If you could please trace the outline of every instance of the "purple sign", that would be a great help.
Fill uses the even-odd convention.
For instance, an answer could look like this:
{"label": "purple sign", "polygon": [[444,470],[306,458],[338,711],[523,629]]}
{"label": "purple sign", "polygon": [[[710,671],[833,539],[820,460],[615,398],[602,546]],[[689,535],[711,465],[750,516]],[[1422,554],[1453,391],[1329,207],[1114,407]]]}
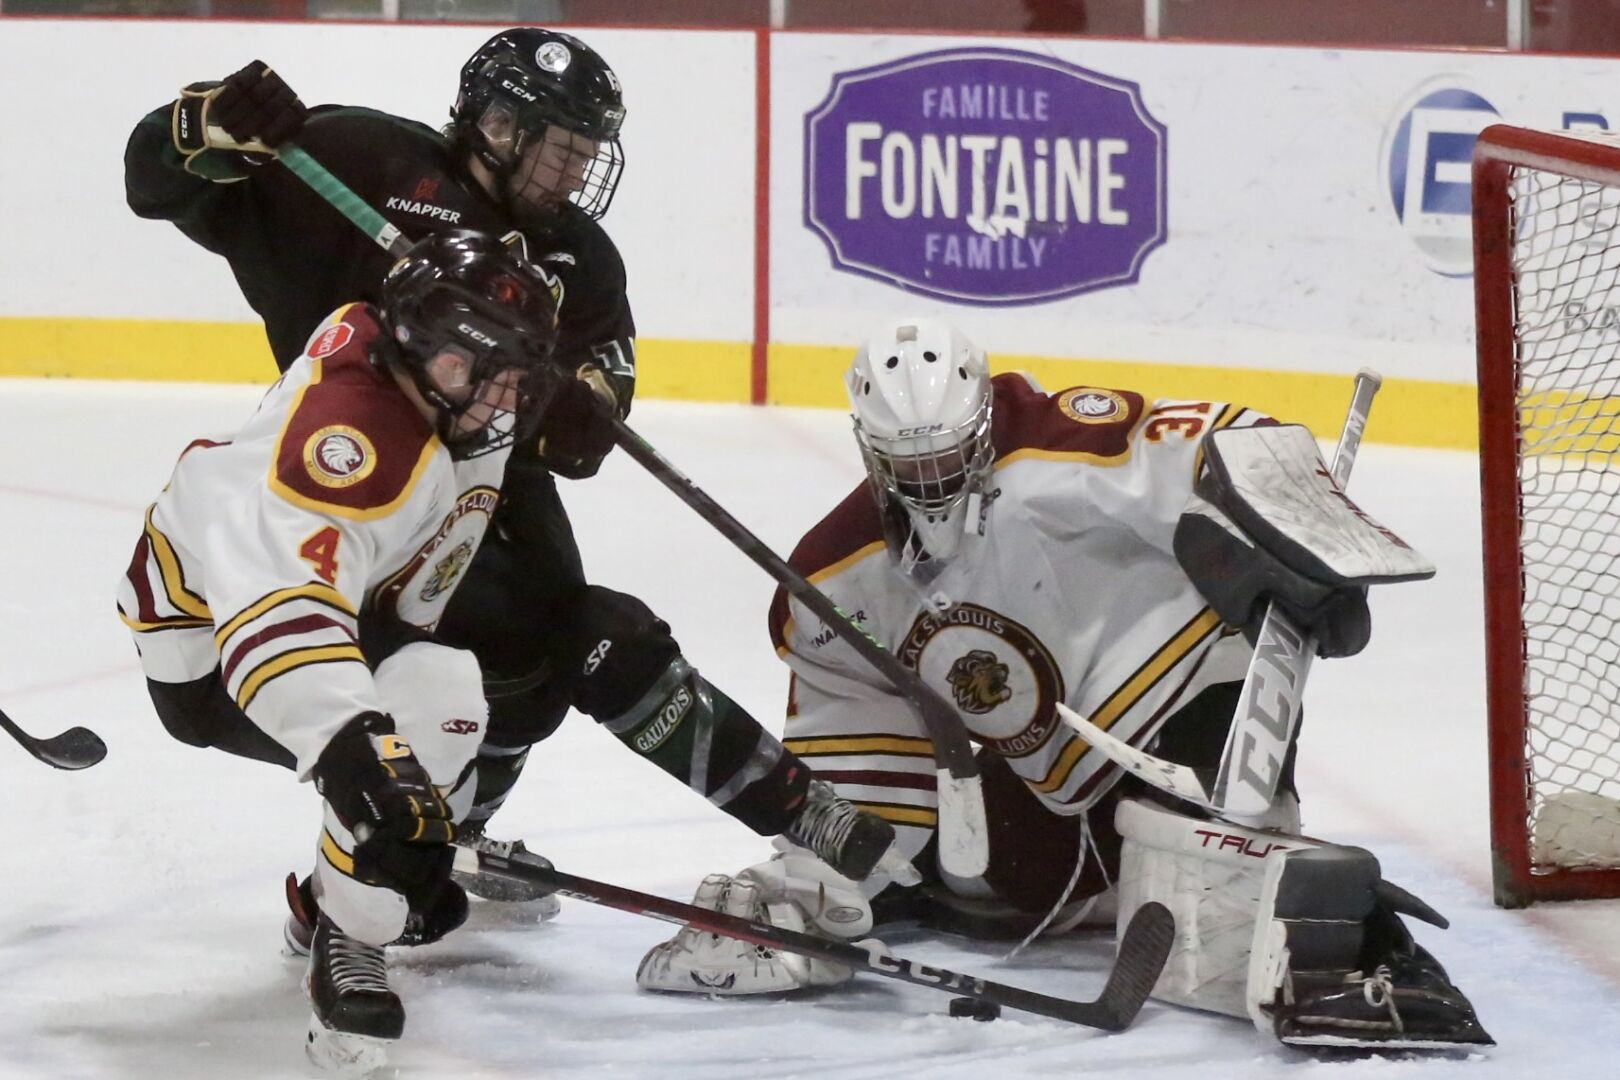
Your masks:
{"label": "purple sign", "polygon": [[1146,111],[1137,85],[1040,55],[993,47],[933,52],[835,76],[828,97],[806,117],[806,223],[827,242],[835,267],[941,299],[971,304],[1012,305],[1046,301],[1135,282],[1146,255],[1166,240],[1166,129]]}

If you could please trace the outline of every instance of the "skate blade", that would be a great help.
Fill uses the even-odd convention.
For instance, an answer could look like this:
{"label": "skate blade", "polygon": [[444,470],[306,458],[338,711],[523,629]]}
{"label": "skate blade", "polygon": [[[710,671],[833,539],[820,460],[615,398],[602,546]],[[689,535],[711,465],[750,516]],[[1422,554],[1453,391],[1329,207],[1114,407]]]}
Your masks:
{"label": "skate blade", "polygon": [[311,1062],[323,1071],[336,1076],[360,1078],[366,1076],[387,1065],[387,1050],[392,1040],[337,1031],[326,1027],[312,1014],[306,1038],[306,1055]]}

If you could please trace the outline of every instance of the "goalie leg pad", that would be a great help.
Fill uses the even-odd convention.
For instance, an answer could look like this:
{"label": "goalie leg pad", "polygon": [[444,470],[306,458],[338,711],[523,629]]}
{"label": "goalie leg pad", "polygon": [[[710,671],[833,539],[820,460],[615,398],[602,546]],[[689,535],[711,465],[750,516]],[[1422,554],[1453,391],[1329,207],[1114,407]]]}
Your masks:
{"label": "goalie leg pad", "polygon": [[1176,942],[1153,996],[1170,1002],[1251,1020],[1259,1029],[1291,1045],[1413,1050],[1490,1044],[1468,1001],[1430,954],[1414,943],[1397,910],[1443,926],[1445,922],[1414,897],[1382,880],[1377,859],[1363,849],[1185,817],[1153,804],[1129,799],[1121,802],[1115,821],[1125,839],[1120,882],[1120,932],[1136,909],[1152,899],[1166,904],[1176,917]]}

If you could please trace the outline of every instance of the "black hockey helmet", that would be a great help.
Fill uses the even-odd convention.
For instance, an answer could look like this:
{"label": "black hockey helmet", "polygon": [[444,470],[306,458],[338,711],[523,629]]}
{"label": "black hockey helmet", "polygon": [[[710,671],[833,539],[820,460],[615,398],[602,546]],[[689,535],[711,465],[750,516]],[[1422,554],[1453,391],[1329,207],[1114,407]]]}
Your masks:
{"label": "black hockey helmet", "polygon": [[506,184],[509,201],[515,195],[513,177],[526,147],[554,125],[598,144],[595,157],[584,170],[583,184],[568,197],[592,218],[601,218],[611,202],[625,161],[618,135],[626,112],[618,78],[598,53],[571,35],[538,28],[512,28],[495,35],[472,55],[461,70],[458,97],[451,111],[451,132]]}
{"label": "black hockey helmet", "polygon": [[[407,373],[422,396],[438,411],[437,431],[455,458],[463,459],[504,447],[534,428],[552,387],[550,356],[555,343],[560,285],[504,242],[481,232],[455,230],[430,236],[416,243],[391,269],[382,285],[382,316],[393,346],[383,352],[388,361]],[[446,352],[465,363],[457,385],[468,389],[454,396],[430,368]],[[491,406],[487,397],[499,377],[517,394],[506,406]],[[476,408],[487,414],[472,431],[464,421]]]}

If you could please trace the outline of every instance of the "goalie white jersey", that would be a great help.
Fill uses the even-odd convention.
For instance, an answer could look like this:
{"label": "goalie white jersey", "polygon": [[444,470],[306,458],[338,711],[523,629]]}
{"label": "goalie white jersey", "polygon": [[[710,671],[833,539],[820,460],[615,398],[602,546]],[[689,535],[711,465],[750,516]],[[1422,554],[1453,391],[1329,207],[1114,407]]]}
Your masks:
{"label": "goalie white jersey", "polygon": [[[1172,537],[1200,466],[1202,437],[1223,427],[1270,421],[1260,413],[1217,402],[1147,401],[1133,393],[1081,386],[1048,395],[1024,375],[993,379],[994,475],[986,482],[977,527],[971,517],[961,550],[929,587],[931,600],[894,567],[871,490],[863,484],[806,535],[791,562],[871,635],[955,706],[978,743],[1002,756],[1049,810],[1078,814],[1104,793],[1120,773],[1059,721],[1052,706],[1059,700],[1133,745],[1146,744],[1168,716],[1210,684],[1243,679],[1251,650],[1206,604],[1172,555]],[[770,617],[774,643],[794,672],[784,742],[845,797],[895,824],[908,857],[919,853],[936,823],[935,765],[926,731],[903,697],[818,618],[779,589]]]}
{"label": "goalie white jersey", "polygon": [[134,632],[147,676],[159,682],[185,682],[205,676],[217,666],[226,689],[253,722],[296,756],[301,778],[341,725],[360,712],[383,710],[359,644],[358,615],[367,606],[427,630],[435,625],[482,538],[498,499],[506,450],[454,462],[434,430],[386,371],[368,361],[370,346],[382,331],[375,310],[357,303],[332,314],[234,438],[195,441],[183,452],[168,485],[147,512],[146,526],[119,590],[119,614]]}

